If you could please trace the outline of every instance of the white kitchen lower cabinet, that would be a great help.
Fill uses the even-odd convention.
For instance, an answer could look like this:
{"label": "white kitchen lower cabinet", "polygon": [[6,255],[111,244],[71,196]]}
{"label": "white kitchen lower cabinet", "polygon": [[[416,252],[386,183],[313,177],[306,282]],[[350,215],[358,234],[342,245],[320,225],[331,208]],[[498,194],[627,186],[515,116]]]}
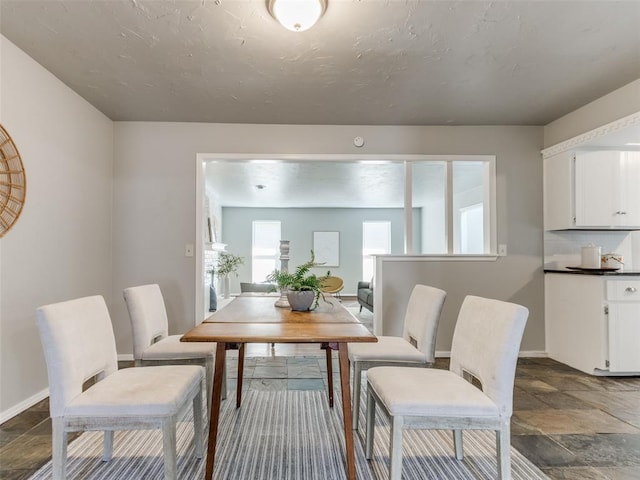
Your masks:
{"label": "white kitchen lower cabinet", "polygon": [[546,346],[549,357],[589,374],[600,375],[640,375],[640,276],[616,275],[594,275],[559,273],[545,273],[545,328]]}

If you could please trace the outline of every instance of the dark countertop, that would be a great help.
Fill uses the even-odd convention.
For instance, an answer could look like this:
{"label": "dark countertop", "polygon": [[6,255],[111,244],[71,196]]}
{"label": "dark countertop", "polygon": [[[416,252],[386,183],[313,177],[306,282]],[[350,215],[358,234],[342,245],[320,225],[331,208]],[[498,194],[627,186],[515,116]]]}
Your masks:
{"label": "dark countertop", "polygon": [[589,275],[622,276],[640,276],[640,270],[618,270],[614,271],[608,270],[599,270],[595,269],[581,270],[569,269],[565,267],[544,267],[544,273],[559,273],[566,274]]}

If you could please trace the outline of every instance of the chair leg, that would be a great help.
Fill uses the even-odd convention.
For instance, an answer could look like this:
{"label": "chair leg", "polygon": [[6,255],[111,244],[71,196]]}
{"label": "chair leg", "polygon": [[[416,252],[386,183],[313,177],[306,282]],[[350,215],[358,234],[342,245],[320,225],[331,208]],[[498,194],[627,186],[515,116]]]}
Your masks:
{"label": "chair leg", "polygon": [[67,433],[64,428],[64,420],[60,417],[53,417],[52,421],[52,476],[53,480],[65,480],[66,478],[67,441]]}
{"label": "chair leg", "polygon": [[453,433],[454,446],[455,456],[457,460],[463,460],[463,430],[454,430]]}
{"label": "chair leg", "polygon": [[393,416],[391,420],[391,430],[390,435],[391,439],[390,446],[390,452],[389,465],[390,463],[389,476],[390,480],[400,480],[402,472],[402,445],[403,433],[404,417],[400,416]]}
{"label": "chair leg", "polygon": [[496,431],[497,464],[498,476],[499,480],[511,480],[510,455],[510,419],[507,419],[502,425],[501,429]]}
{"label": "chair leg", "polygon": [[205,383],[207,399],[206,398],[207,406],[207,411],[211,410],[210,409],[212,395],[213,381],[213,358],[206,358],[205,363]]}
{"label": "chair leg", "polygon": [[164,476],[165,480],[177,480],[177,463],[176,440],[176,420],[175,415],[164,420],[162,428],[163,436],[164,471]]}
{"label": "chair leg", "polygon": [[359,361],[354,361],[353,364],[354,375],[353,380],[353,396],[352,400],[353,410],[353,424],[352,429],[357,432],[358,429],[359,417],[361,394],[361,385],[362,381],[361,376],[361,365]]}
{"label": "chair leg", "polygon": [[372,455],[375,430],[375,414],[376,404],[375,400],[368,387],[367,388],[366,432],[365,437],[365,459],[371,459]]}
{"label": "chair leg", "polygon": [[[202,395],[202,388],[200,388],[194,397],[193,402],[194,433],[194,445],[196,458],[202,458],[203,454],[203,428]],[[207,413],[210,411],[208,407]],[[210,397],[208,397],[209,401]]]}
{"label": "chair leg", "polygon": [[110,461],[112,459],[114,430],[104,430],[103,447],[103,455],[102,460],[106,462]]}

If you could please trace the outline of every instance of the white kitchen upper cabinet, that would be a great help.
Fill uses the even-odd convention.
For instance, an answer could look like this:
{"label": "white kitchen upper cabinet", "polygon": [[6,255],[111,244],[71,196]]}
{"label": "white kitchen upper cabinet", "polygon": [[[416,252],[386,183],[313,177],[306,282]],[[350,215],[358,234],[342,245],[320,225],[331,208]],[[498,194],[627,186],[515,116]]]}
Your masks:
{"label": "white kitchen upper cabinet", "polygon": [[544,159],[544,224],[546,230],[579,229],[640,229],[640,151],[594,151],[565,152]]}
{"label": "white kitchen upper cabinet", "polygon": [[573,152],[563,152],[554,156],[545,158],[543,162],[544,218],[544,224],[545,230],[558,230],[575,228],[574,215],[573,174]]}
{"label": "white kitchen upper cabinet", "polygon": [[575,152],[575,227],[627,228],[640,226],[640,157],[637,152],[605,151],[596,151],[592,152]]}

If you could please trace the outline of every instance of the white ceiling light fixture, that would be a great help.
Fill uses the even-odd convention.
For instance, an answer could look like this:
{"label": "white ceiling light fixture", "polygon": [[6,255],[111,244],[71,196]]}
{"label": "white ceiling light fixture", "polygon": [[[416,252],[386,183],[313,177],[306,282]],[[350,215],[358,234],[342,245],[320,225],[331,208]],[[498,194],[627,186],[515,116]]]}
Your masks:
{"label": "white ceiling light fixture", "polygon": [[324,13],[327,7],[327,0],[267,0],[267,8],[271,15],[282,25],[289,30],[299,32],[307,30],[313,26]]}

